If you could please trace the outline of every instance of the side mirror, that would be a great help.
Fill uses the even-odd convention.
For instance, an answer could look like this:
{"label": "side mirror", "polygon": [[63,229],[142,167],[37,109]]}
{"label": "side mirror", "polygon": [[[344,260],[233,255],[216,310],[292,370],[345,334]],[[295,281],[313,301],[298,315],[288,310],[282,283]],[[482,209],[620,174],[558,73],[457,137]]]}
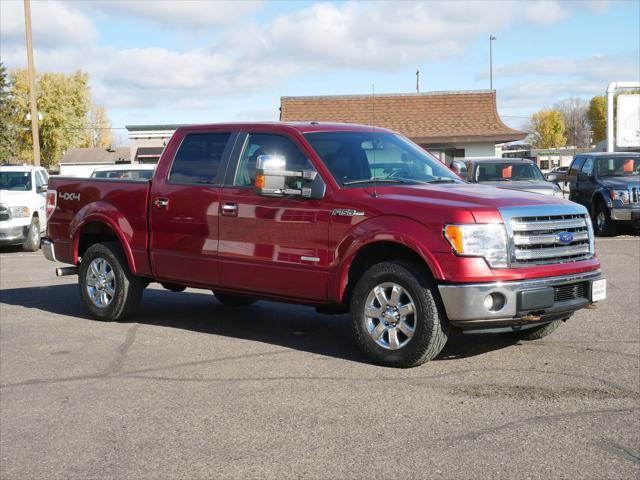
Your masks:
{"label": "side mirror", "polygon": [[42,184],[44,185],[41,185],[36,188],[38,194],[39,193],[46,193],[48,189],[48,185],[46,184]]}
{"label": "side mirror", "polygon": [[548,173],[550,174],[547,174],[546,180],[550,182],[557,182],[558,178],[558,176],[557,175],[553,173]]}
{"label": "side mirror", "polygon": [[[279,155],[260,155],[257,160],[256,167],[255,187],[258,195],[267,196],[283,197],[292,195],[312,199],[320,199],[324,197],[326,186],[316,171],[310,170],[303,170],[295,171],[286,170],[286,157]],[[291,182],[287,180],[297,180],[301,180],[301,184],[300,188],[291,188]]]}

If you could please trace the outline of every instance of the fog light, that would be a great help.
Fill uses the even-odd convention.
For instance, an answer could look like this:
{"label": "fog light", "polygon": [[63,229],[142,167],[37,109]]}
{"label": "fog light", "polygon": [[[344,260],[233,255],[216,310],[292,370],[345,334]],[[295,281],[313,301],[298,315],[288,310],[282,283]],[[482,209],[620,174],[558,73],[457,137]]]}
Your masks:
{"label": "fog light", "polygon": [[504,307],[506,300],[505,296],[499,293],[491,293],[485,297],[484,301],[484,305],[485,309],[492,312],[496,312],[500,310]]}

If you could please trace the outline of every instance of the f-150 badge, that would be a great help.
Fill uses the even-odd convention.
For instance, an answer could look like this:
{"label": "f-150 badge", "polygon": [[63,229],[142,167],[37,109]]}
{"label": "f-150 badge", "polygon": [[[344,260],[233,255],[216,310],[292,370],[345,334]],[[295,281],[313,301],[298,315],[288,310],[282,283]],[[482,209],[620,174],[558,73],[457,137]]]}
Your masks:
{"label": "f-150 badge", "polygon": [[361,216],[365,215],[365,212],[351,209],[334,209],[331,214],[333,216],[349,216],[347,217]]}

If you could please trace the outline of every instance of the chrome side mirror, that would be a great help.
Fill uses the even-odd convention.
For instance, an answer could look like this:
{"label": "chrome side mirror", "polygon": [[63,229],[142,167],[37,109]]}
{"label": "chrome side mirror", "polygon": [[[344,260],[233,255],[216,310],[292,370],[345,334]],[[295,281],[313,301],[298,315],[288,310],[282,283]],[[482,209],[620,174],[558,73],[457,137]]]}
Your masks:
{"label": "chrome side mirror", "polygon": [[[286,157],[279,155],[260,155],[257,159],[256,167],[255,186],[257,195],[282,197],[287,196],[299,196],[304,198],[317,199],[323,198],[326,187],[320,176],[313,170],[302,170],[296,171],[290,170],[286,170]],[[301,188],[291,188],[287,181],[292,179],[294,180],[301,179]]]}

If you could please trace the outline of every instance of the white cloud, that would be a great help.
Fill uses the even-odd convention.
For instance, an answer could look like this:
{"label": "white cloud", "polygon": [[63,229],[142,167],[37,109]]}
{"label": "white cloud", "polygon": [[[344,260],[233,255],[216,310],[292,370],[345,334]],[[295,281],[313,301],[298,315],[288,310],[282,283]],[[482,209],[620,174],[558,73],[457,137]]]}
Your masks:
{"label": "white cloud", "polygon": [[178,28],[210,28],[228,24],[257,10],[261,5],[262,1],[245,0],[241,1],[223,0],[212,1],[194,0],[157,0],[153,1],[133,0],[124,1],[120,0],[100,0],[96,1],[85,2],[84,6],[107,14],[115,17],[124,15],[147,19],[165,27]]}
{"label": "white cloud", "polygon": [[[92,22],[87,16],[72,5],[62,3],[58,1],[44,1],[42,2],[31,2],[31,8],[33,39],[34,43],[49,50],[62,46],[84,45],[95,41],[96,31]],[[0,5],[0,24],[2,53],[16,46],[23,46],[25,41],[25,27],[23,2],[18,0],[1,0]]]}

